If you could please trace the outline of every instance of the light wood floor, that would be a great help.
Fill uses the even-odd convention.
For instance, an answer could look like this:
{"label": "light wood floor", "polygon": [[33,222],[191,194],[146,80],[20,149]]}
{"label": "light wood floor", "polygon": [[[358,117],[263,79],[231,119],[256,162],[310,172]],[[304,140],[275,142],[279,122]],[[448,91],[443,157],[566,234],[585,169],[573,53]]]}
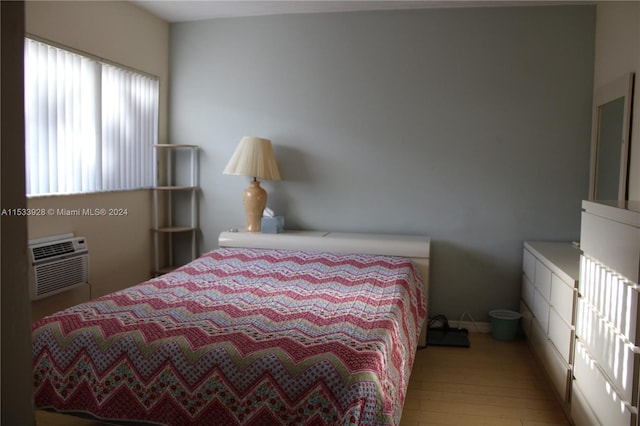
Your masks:
{"label": "light wood floor", "polygon": [[541,369],[534,359],[526,341],[521,339],[511,342],[495,341],[490,334],[470,333],[471,348],[431,347],[418,351],[410,381],[400,426],[451,425],[531,426],[552,425],[569,425],[565,415]]}
{"label": "light wood floor", "polygon": [[[549,385],[524,340],[509,342],[500,342],[493,339],[490,334],[471,333],[470,338],[471,348],[431,347],[418,351],[410,382],[402,418],[401,426],[449,425],[525,426],[569,425]],[[36,415],[37,426],[103,426],[105,423],[38,411]]]}

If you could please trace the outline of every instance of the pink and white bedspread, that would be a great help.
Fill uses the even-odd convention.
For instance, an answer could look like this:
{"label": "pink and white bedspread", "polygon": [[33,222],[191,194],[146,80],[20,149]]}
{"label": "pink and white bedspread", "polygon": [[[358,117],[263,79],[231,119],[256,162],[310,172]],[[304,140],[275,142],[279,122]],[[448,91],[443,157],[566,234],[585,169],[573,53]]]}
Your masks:
{"label": "pink and white bedspread", "polygon": [[276,250],[228,248],[215,250],[173,272],[132,287],[68,309],[37,321],[32,328],[36,407],[88,413],[97,418],[139,421],[172,425],[274,425],[383,425],[399,423],[420,329],[426,312],[419,273],[410,261],[397,257]]}

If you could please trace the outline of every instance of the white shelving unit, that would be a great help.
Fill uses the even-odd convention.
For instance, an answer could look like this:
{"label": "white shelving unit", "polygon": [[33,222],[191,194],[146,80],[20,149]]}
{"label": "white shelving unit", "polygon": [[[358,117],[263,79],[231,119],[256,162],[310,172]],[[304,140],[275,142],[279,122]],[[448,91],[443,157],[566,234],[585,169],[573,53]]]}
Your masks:
{"label": "white shelving unit", "polygon": [[[195,145],[169,144],[154,145],[154,164],[156,168],[154,175],[153,200],[154,217],[152,231],[154,235],[154,267],[153,274],[157,276],[169,272],[187,261],[195,259],[197,255],[198,207],[198,180],[199,172],[198,151],[199,147]],[[176,255],[176,244],[179,236],[187,236],[179,239],[183,242],[187,240],[190,247],[190,257]],[[189,168],[179,173],[178,168],[184,167],[188,160]]]}

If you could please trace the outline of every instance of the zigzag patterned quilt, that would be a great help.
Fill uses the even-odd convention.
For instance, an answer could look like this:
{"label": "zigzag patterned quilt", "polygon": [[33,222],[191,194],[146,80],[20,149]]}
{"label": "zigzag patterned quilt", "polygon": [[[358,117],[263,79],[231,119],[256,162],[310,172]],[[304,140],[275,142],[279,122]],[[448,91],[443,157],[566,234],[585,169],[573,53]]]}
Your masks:
{"label": "zigzag patterned quilt", "polygon": [[37,321],[33,327],[35,402],[38,408],[84,412],[103,419],[129,419],[171,425],[377,425],[398,424],[425,310],[422,286],[416,267],[406,258],[278,250],[228,248],[215,250],[173,272],[132,287],[68,309]]}

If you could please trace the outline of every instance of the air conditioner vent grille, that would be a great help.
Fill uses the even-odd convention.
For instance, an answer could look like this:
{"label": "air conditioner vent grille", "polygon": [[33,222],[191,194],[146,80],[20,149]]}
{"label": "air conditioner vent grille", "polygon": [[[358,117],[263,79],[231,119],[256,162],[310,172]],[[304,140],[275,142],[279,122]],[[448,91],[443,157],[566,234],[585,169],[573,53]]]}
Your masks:
{"label": "air conditioner vent grille", "polygon": [[74,247],[72,241],[65,241],[59,243],[51,244],[32,248],[34,261],[52,257],[75,252],[74,251]]}
{"label": "air conditioner vent grille", "polygon": [[35,272],[38,284],[37,289],[37,296],[48,294],[63,289],[85,282],[88,272],[88,256],[79,256],[37,266]]}

